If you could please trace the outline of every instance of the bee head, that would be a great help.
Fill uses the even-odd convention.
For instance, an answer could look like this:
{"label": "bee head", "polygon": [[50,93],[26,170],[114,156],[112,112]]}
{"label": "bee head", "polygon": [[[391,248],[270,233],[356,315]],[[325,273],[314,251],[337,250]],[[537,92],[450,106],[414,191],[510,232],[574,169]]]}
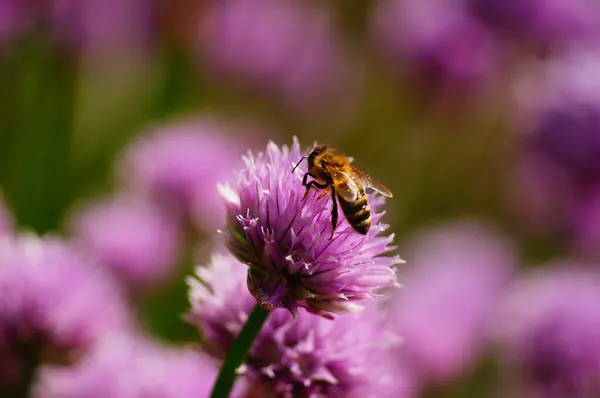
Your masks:
{"label": "bee head", "polygon": [[308,155],[309,156],[303,156],[300,160],[294,167],[292,170],[292,174],[300,164],[302,160],[307,159],[308,163],[308,167],[309,171],[314,167],[316,158],[327,149],[327,145],[320,145],[312,148]]}
{"label": "bee head", "polygon": [[315,146],[310,152],[308,158],[308,162],[309,168],[310,168],[314,165],[316,157],[322,153],[327,149],[327,145],[318,145],[320,146]]}

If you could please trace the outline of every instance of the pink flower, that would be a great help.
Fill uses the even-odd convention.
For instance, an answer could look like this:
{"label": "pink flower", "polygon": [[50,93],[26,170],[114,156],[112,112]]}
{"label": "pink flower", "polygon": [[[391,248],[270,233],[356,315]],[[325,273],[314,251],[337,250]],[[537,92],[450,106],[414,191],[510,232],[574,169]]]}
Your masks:
{"label": "pink flower", "polygon": [[121,282],[134,289],[147,288],[165,281],[174,270],[177,264],[180,241],[179,223],[154,204],[142,199],[123,196],[93,202],[84,207],[75,217],[73,221],[74,238],[79,246],[97,259],[99,264],[110,270]]}
{"label": "pink flower", "polygon": [[[128,313],[113,280],[92,264],[76,249],[56,239],[50,238],[41,239],[33,236],[21,236],[16,238],[0,238],[0,361],[7,365],[0,368],[0,381],[13,380],[19,377],[22,356],[24,352],[41,351],[34,355],[41,355],[45,362],[63,362],[72,360],[74,356],[89,349],[110,332],[129,328],[131,324]],[[6,378],[6,371],[12,375]]]}
{"label": "pink flower", "polygon": [[330,195],[320,198],[316,192],[301,200],[306,188],[302,185],[305,166],[297,168],[293,175],[292,170],[304,153],[296,139],[291,148],[269,143],[265,152],[255,156],[251,154],[244,158],[244,168],[237,173],[237,182],[232,186],[222,186],[222,191],[227,210],[227,228],[224,232],[228,249],[247,266],[249,290],[265,309],[286,308],[295,315],[299,306],[321,314],[353,312],[366,300],[379,296],[379,289],[396,285],[395,265],[402,262],[398,256],[389,254],[395,249],[391,244],[395,236],[386,233],[387,225],[381,222],[383,198],[368,193],[373,225],[365,236],[354,231],[345,218],[341,218],[334,237],[330,240],[332,228],[331,221],[332,204]]}
{"label": "pink flower", "polygon": [[502,237],[488,227],[472,222],[460,222],[439,228],[427,230],[405,245],[407,264],[399,273],[403,281],[403,286],[388,303],[390,308],[390,326],[405,339],[398,356],[426,382],[443,382],[459,377],[475,362],[485,341],[488,321],[503,290],[515,261],[513,249]]}
{"label": "pink flower", "polygon": [[74,367],[66,368],[46,367],[41,374],[34,396],[40,398],[73,398],[77,397],[96,398],[139,398],[150,397],[173,398],[201,398],[208,397],[216,378],[218,367],[217,361],[191,349],[165,347],[155,342],[146,340],[140,337],[122,334],[115,334],[108,337]]}
{"label": "pink flower", "polygon": [[217,191],[217,183],[231,178],[233,169],[240,164],[243,151],[239,141],[230,137],[234,126],[206,118],[194,120],[181,121],[157,128],[136,140],[127,150],[120,164],[119,175],[127,186],[140,193],[147,195],[176,216],[185,217],[204,231],[210,231],[222,226],[225,221],[224,207]]}
{"label": "pink flower", "polygon": [[600,393],[600,314],[598,307],[600,300],[600,273],[570,262],[560,264],[552,264],[553,267],[530,272],[517,281],[508,293],[499,313],[492,331],[500,344],[508,361],[506,371],[514,375],[520,383],[520,387],[534,397],[554,398],[571,397],[597,397]]}
{"label": "pink flower", "polygon": [[[288,311],[276,310],[272,312],[254,343],[243,367],[243,375],[251,387],[251,395],[286,398],[311,396],[316,398],[337,397],[405,398],[412,396],[412,379],[395,364],[388,350],[399,343],[398,337],[382,326],[382,321],[374,305],[370,305],[360,313],[336,317],[333,321],[299,308],[296,321]],[[198,328],[209,351],[221,358],[227,355],[256,302],[245,287],[246,279],[242,264],[229,253],[214,255],[209,265],[196,267],[196,276],[188,277],[190,308],[187,320]]]}

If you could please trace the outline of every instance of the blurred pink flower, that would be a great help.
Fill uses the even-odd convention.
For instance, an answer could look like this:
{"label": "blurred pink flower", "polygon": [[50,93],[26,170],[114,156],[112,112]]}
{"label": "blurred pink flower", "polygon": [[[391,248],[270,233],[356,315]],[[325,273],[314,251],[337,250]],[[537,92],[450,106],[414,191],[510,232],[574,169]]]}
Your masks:
{"label": "blurred pink flower", "polygon": [[406,364],[425,382],[445,382],[461,376],[473,365],[484,343],[488,320],[515,264],[513,249],[503,238],[487,227],[471,222],[462,222],[439,228],[427,230],[412,240],[403,250],[406,254],[407,264],[398,272],[404,286],[389,301],[390,323],[394,330],[403,337],[404,343],[398,355],[402,363]]}
{"label": "blurred pink flower", "polygon": [[575,198],[572,182],[564,169],[543,155],[534,153],[525,153],[513,169],[511,193],[510,191],[511,210],[518,219],[520,224],[526,231],[538,234],[555,232],[564,230],[569,208]]}
{"label": "blurred pink flower", "polygon": [[45,367],[41,373],[34,396],[38,398],[144,398],[149,397],[172,398],[199,398],[208,397],[217,374],[218,362],[192,349],[165,347],[153,341],[148,341],[136,336],[116,334],[107,337],[92,353],[81,360],[76,366],[69,368]]}
{"label": "blurred pink flower", "polygon": [[157,4],[157,0],[51,0],[53,27],[56,33],[63,40],[74,44],[89,53],[114,49],[121,50],[125,48],[130,52],[147,47],[152,37],[154,26],[153,26]]}
{"label": "blurred pink flower", "polygon": [[528,125],[524,129],[524,137],[532,150],[543,155],[560,165],[576,183],[583,184],[596,183],[600,181],[600,117],[600,48],[594,47],[576,48],[561,57],[546,62],[541,69],[536,67],[531,74],[524,75],[517,87],[521,108],[528,112]]}
{"label": "blurred pink flower", "polygon": [[589,41],[599,37],[600,29],[600,4],[594,0],[466,0],[472,12],[488,25],[522,42],[526,41],[545,48],[560,49],[579,41]]}
{"label": "blurred pink flower", "polygon": [[573,212],[572,217],[573,224],[572,228],[573,234],[573,245],[580,253],[590,255],[596,258],[600,258],[600,184],[587,192],[578,202]]}
{"label": "blurred pink flower", "polygon": [[19,0],[0,0],[0,46],[4,45],[4,40],[12,38],[17,33],[21,27],[22,21],[21,22]]}
{"label": "blurred pink flower", "polygon": [[[243,85],[279,95],[290,104],[300,107],[308,105],[322,104],[325,99],[337,102],[348,97],[348,89],[357,81],[327,9],[321,5],[287,0],[215,1],[208,17],[207,26],[201,26],[200,45],[201,54],[214,72],[232,78]],[[341,88],[346,95],[339,95]]]}
{"label": "blurred pink flower", "polygon": [[[0,360],[4,366],[0,368],[0,381],[14,381],[20,377],[21,360],[27,352],[37,352],[44,362],[59,363],[72,360],[76,355],[89,349],[108,333],[117,330],[129,329],[132,323],[117,286],[111,278],[93,265],[80,251],[54,238],[41,239],[33,236],[0,237]],[[7,363],[17,368],[6,367]]]}
{"label": "blurred pink flower", "polygon": [[179,222],[166,214],[156,205],[143,199],[123,196],[94,201],[87,205],[78,212],[72,221],[75,242],[98,261],[99,265],[106,267],[123,283],[134,290],[150,288],[166,281],[177,265],[180,243]]}
{"label": "blurred pink flower", "polygon": [[58,42],[71,45],[88,53],[101,52],[114,49],[121,50],[125,48],[130,52],[147,47],[152,38],[157,4],[157,0],[35,0],[31,1],[15,0],[0,0],[0,38],[14,38],[18,36],[31,34],[33,30],[44,32],[44,28]]}
{"label": "blurred pink flower", "polygon": [[522,128],[522,157],[516,180],[522,201],[516,204],[522,208],[526,222],[535,217],[534,224],[536,231],[558,232],[566,236],[566,243],[576,248],[591,251],[595,239],[600,238],[594,230],[594,221],[597,217],[597,193],[600,188],[600,85],[600,53],[597,48],[580,47],[559,58],[546,62],[541,70],[536,68],[531,74],[525,75],[517,87],[521,108],[525,113],[525,122]]}
{"label": "blurred pink flower", "polygon": [[573,397],[590,398],[600,396],[600,273],[570,263],[554,264],[553,268],[534,271],[524,275],[509,291],[493,326],[492,332],[500,343],[508,361],[506,371],[512,374],[522,382],[521,387],[533,397],[554,398]]}
{"label": "blurred pink flower", "polygon": [[499,70],[499,62],[502,55],[500,46],[484,26],[468,13],[462,1],[443,1],[426,0],[414,2],[399,0],[381,0],[376,9],[372,23],[373,34],[379,48],[391,58],[407,63],[411,72],[422,78],[426,84],[437,90],[448,88],[463,90],[486,87]]}
{"label": "blurred pink flower", "polygon": [[232,177],[232,171],[242,163],[241,156],[246,149],[243,144],[241,134],[247,133],[254,134],[247,128],[238,128],[232,125],[206,118],[175,122],[158,127],[133,142],[124,155],[118,171],[122,180],[127,186],[140,193],[147,195],[176,216],[186,217],[201,230],[211,232],[225,224],[225,209],[216,187],[218,182],[226,181]]}

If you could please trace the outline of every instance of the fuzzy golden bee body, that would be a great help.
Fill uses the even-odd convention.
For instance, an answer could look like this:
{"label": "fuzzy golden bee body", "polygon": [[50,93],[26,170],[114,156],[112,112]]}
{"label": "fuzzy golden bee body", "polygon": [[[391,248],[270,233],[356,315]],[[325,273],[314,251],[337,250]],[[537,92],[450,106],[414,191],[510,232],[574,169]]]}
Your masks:
{"label": "fuzzy golden bee body", "polygon": [[[390,190],[366,174],[350,164],[350,159],[336,150],[323,145],[313,147],[308,156],[303,157],[294,169],[298,166],[304,158],[308,158],[308,171],[304,176],[302,184],[307,188],[303,199],[306,198],[311,188],[324,189],[331,187],[332,205],[332,227],[331,240],[337,226],[338,216],[337,202],[338,201],[347,220],[354,230],[363,235],[367,234],[371,225],[371,213],[365,189],[370,188],[388,197],[392,197]],[[327,194],[327,190],[322,192],[321,197]],[[308,182],[308,177],[315,179]]]}

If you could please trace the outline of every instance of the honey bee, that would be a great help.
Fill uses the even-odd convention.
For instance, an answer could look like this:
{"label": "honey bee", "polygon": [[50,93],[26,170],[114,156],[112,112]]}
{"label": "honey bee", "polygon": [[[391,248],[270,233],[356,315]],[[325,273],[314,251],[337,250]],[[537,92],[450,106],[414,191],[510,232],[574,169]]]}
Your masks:
{"label": "honey bee", "polygon": [[[332,239],[337,226],[338,216],[337,201],[339,203],[347,220],[354,230],[361,234],[366,235],[371,225],[371,215],[370,208],[364,188],[370,188],[387,197],[393,196],[390,190],[380,183],[350,164],[350,159],[336,150],[323,145],[313,147],[307,156],[303,156],[293,169],[292,173],[304,159],[308,159],[308,172],[304,175],[302,183],[306,190],[302,199],[305,200],[311,188],[324,190],[330,186],[333,205],[331,214],[332,230],[330,240]],[[325,190],[319,197],[319,199],[326,195],[329,191]],[[308,182],[308,177],[312,177],[314,179]]]}

